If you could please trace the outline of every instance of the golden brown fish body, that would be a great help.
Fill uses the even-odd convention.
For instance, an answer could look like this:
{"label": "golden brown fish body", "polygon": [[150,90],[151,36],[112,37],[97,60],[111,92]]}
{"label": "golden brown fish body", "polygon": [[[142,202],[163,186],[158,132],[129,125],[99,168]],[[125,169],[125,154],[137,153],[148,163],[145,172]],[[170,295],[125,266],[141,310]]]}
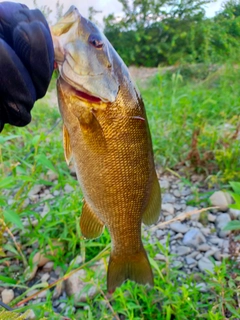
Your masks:
{"label": "golden brown fish body", "polygon": [[[127,278],[143,284],[148,283],[153,285],[153,278],[151,268],[141,241],[141,223],[151,224],[157,221],[160,211],[161,198],[159,185],[154,166],[151,138],[142,99],[132,83],[127,69],[125,65],[107,40],[92,23],[80,16],[76,9],[71,8],[60,23],[64,30],[67,24],[63,21],[70,21],[70,26],[64,34],[64,41],[61,40],[61,33],[54,26],[52,33],[55,37],[55,53],[58,49],[60,77],[57,85],[60,111],[64,122],[64,142],[65,154],[67,161],[73,156],[77,174],[85,199],[80,224],[82,234],[87,238],[94,238],[99,236],[102,232],[104,225],[109,229],[112,242],[112,250],[109,263],[108,274],[108,290],[111,292]],[[89,65],[84,67],[81,59],[83,54],[89,57],[83,61]],[[79,50],[83,43],[89,49]],[[69,43],[75,48],[69,53]],[[77,70],[77,75],[73,75],[72,70]],[[72,59],[75,63],[69,69]],[[98,62],[100,67],[93,70]],[[81,45],[73,46],[80,41]],[[74,25],[78,19],[78,26]],[[61,52],[65,53],[61,59]],[[71,26],[71,17],[73,22]]]}

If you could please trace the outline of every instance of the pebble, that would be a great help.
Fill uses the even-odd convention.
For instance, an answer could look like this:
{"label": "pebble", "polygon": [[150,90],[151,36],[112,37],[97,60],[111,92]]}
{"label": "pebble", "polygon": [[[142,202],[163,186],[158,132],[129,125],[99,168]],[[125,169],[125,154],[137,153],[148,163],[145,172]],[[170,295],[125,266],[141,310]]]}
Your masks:
{"label": "pebble", "polygon": [[176,189],[176,190],[173,191],[173,195],[178,198],[182,197],[181,196],[181,195],[180,191]]}
{"label": "pebble", "polygon": [[216,206],[222,211],[226,211],[231,203],[231,198],[229,194],[225,192],[221,191],[217,191],[213,193],[209,199],[212,206]]}
{"label": "pebble", "polygon": [[238,219],[240,219],[240,210],[235,209],[231,208],[229,209],[229,213],[231,217],[233,220]]}
{"label": "pebble", "polygon": [[224,238],[231,233],[229,232],[231,231],[227,231],[223,230],[229,221],[231,221],[230,215],[227,213],[223,213],[219,215],[216,220],[216,225],[218,230],[218,234],[220,238]]}
{"label": "pebble", "polygon": [[28,197],[31,198],[33,196],[39,194],[37,193],[41,193],[40,192],[43,187],[44,186],[40,185],[36,184],[37,185],[34,185],[32,189],[28,192]]}
{"label": "pebble", "polygon": [[166,257],[164,255],[160,254],[156,254],[155,259],[155,260],[162,261],[166,261]]}
{"label": "pebble", "polygon": [[212,274],[214,271],[214,264],[206,257],[202,257],[198,262],[198,268],[201,269],[199,270],[203,272],[210,271]]}
{"label": "pebble", "polygon": [[181,222],[175,221],[177,222],[174,222],[170,224],[170,228],[174,231],[178,233],[186,233],[189,229],[189,227],[188,226],[181,223]]}
{"label": "pebble", "polygon": [[211,222],[215,222],[216,220],[216,215],[209,213],[208,214],[208,221]]}
{"label": "pebble", "polygon": [[66,193],[70,193],[70,192],[74,191],[74,188],[68,184],[66,184],[64,188],[64,190]]}
{"label": "pebble", "polygon": [[189,265],[193,264],[197,264],[197,261],[191,257],[186,257],[185,259],[187,264]]}
{"label": "pebble", "polygon": [[200,230],[195,228],[192,228],[185,234],[183,240],[183,244],[189,246],[194,247],[198,247],[198,245],[205,242],[206,240],[204,236]]}
{"label": "pebble", "polygon": [[43,267],[43,271],[46,272],[51,272],[53,270],[54,262],[52,261],[50,261],[46,263]]}
{"label": "pebble", "polygon": [[41,282],[45,282],[48,281],[49,277],[50,279],[50,274],[48,273],[44,273],[46,274],[43,274],[41,278]]}
{"label": "pebble", "polygon": [[160,185],[162,189],[168,190],[170,186],[169,181],[164,179],[165,180],[161,180],[160,178]]}
{"label": "pebble", "polygon": [[163,194],[162,198],[162,202],[163,204],[166,203],[173,203],[175,202],[175,198],[172,194],[168,193],[164,193],[166,194]]}
{"label": "pebble", "polygon": [[2,302],[6,304],[9,304],[14,298],[14,291],[11,289],[4,289],[1,294],[2,298]]}
{"label": "pebble", "polygon": [[84,279],[85,279],[87,275],[85,270],[81,269],[76,272],[69,277],[65,282],[65,289],[68,296],[72,296],[73,294],[75,304],[79,303],[80,302],[85,302],[89,299],[93,299],[94,297],[98,292],[98,288],[94,285],[93,285],[86,290],[83,289],[87,286],[88,286],[88,282],[86,281],[85,283]]}
{"label": "pebble", "polygon": [[[191,214],[190,216],[190,220],[193,221],[199,221],[200,215],[200,213],[194,213],[196,214]],[[199,208],[190,206],[187,206],[185,212],[186,213],[192,212],[198,210],[199,210]]]}
{"label": "pebble", "polygon": [[186,246],[178,246],[177,251],[178,252],[176,252],[178,256],[183,256],[191,252],[191,248],[190,248]]}
{"label": "pebble", "polygon": [[162,206],[163,215],[165,215],[165,216],[169,214],[173,215],[175,210],[174,211],[174,206],[170,203],[166,203],[162,204]]}
{"label": "pebble", "polygon": [[208,251],[211,247],[206,243],[202,243],[204,244],[200,244],[198,247],[199,252],[200,251],[204,251],[204,252]]}

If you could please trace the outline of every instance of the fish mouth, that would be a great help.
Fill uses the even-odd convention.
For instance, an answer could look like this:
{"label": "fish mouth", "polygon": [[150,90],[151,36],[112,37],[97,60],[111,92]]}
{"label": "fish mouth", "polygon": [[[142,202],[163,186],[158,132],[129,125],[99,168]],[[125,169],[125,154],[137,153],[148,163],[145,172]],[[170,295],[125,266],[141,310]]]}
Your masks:
{"label": "fish mouth", "polygon": [[98,97],[90,94],[77,88],[67,81],[62,77],[61,78],[61,79],[63,83],[67,90],[71,91],[73,95],[80,99],[81,100],[91,103],[95,103],[99,104],[102,103],[102,99],[101,99]]}
{"label": "fish mouth", "polygon": [[93,103],[101,103],[102,101],[101,99],[95,96],[89,95],[88,93],[78,90],[74,88],[75,93],[77,97],[78,97],[82,100],[83,100]]}

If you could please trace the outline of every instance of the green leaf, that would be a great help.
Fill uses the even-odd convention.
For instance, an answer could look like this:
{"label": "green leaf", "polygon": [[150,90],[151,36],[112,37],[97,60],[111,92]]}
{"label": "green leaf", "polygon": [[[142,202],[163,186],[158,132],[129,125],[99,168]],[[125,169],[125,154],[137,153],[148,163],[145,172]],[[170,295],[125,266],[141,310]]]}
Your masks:
{"label": "green leaf", "polygon": [[37,155],[37,163],[47,168],[52,170],[53,172],[57,172],[56,168],[54,167],[52,163],[44,154],[39,154],[41,155]]}
{"label": "green leaf", "polygon": [[240,194],[240,182],[235,182],[231,181],[233,182],[229,182],[230,185],[236,194],[237,193],[239,196]]}
{"label": "green leaf", "polygon": [[14,178],[12,177],[7,177],[1,180],[0,181],[0,188],[6,188],[11,187],[13,186]]}
{"label": "green leaf", "polygon": [[18,282],[14,279],[8,277],[2,276],[0,274],[0,281],[3,281],[4,283],[15,284]]}
{"label": "green leaf", "polygon": [[233,220],[229,222],[228,223],[224,228],[223,230],[240,230],[240,221],[236,220]]}
{"label": "green leaf", "polygon": [[8,209],[3,212],[4,218],[6,221],[11,223],[15,224],[18,228],[23,229],[23,225],[21,220],[18,214],[14,211]]}

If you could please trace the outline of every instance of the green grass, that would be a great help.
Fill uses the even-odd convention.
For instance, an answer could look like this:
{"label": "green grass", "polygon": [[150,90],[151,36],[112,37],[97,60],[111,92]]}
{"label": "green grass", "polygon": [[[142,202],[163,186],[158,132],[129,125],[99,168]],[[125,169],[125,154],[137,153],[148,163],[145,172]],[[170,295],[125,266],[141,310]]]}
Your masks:
{"label": "green grass", "polygon": [[186,167],[185,174],[192,169],[198,172],[202,172],[207,176],[211,176],[212,182],[221,182],[238,179],[240,174],[240,158],[239,154],[240,144],[240,68],[230,63],[209,72],[205,65],[190,67],[180,67],[171,72],[162,74],[160,70],[158,75],[150,81],[147,87],[141,91],[144,99],[150,123],[155,154],[157,163],[167,167],[176,168],[179,164]]}
{"label": "green grass", "polygon": [[[0,249],[0,266],[4,266],[0,274],[0,286],[17,286],[23,294],[20,300],[24,299],[24,293],[28,286],[38,286],[39,282],[32,284],[26,281],[25,269],[31,267],[34,253],[52,246],[55,241],[60,242],[62,249],[53,257],[54,267],[61,267],[61,277],[72,270],[68,263],[80,253],[85,261],[90,261],[111,242],[107,230],[98,240],[86,241],[82,238],[79,228],[79,219],[82,203],[82,195],[77,181],[71,176],[63,155],[60,115],[56,106],[49,107],[49,102],[45,99],[38,102],[32,113],[33,117],[32,123],[23,129],[6,126],[0,136],[0,216],[17,236],[17,241],[21,247],[23,258],[9,236],[0,232],[0,248],[6,251],[11,252],[12,256],[4,256]],[[239,177],[239,140],[232,138],[239,122],[240,98],[240,69],[227,65],[199,80],[203,72],[198,72],[198,79],[187,69],[174,73],[158,74],[142,92],[149,117],[155,155],[158,163],[174,169],[179,162],[197,171],[203,171],[219,181],[227,181]],[[100,291],[94,299],[78,305],[77,314],[74,313],[72,297],[64,299],[66,306],[63,312],[71,319],[154,319],[164,320],[203,319],[218,320],[228,318],[237,320],[237,293],[240,277],[239,270],[234,263],[226,260],[220,267],[216,265],[216,274],[187,276],[177,269],[170,266],[173,257],[169,255],[168,246],[164,247],[159,243],[149,244],[148,239],[144,237],[144,244],[149,254],[155,275],[155,288],[143,287],[128,281],[111,296],[106,294],[106,270],[101,274],[93,272],[89,266],[85,267],[89,286],[96,285]],[[39,319],[46,314],[48,319],[60,319],[53,311],[52,302],[53,291],[48,290],[46,303],[30,304]],[[28,193],[34,186],[39,184],[52,192],[57,191],[55,197],[35,203],[26,204]],[[197,148],[201,162],[195,163],[191,157],[187,159],[191,150],[192,136],[196,129],[199,129]],[[166,263],[153,260],[157,253],[162,253],[168,258]],[[200,292],[197,286],[197,282],[205,282],[208,287],[208,292]],[[49,211],[43,218],[39,214],[39,206],[49,206]],[[22,224],[23,218],[28,221],[32,219],[39,221],[35,227]],[[58,176],[56,183],[51,182],[48,177],[49,169]],[[66,194],[64,188],[66,184],[72,186],[73,192]],[[223,124],[232,125],[223,131]],[[212,158],[203,158],[210,153]],[[22,307],[22,311],[30,307]]]}

